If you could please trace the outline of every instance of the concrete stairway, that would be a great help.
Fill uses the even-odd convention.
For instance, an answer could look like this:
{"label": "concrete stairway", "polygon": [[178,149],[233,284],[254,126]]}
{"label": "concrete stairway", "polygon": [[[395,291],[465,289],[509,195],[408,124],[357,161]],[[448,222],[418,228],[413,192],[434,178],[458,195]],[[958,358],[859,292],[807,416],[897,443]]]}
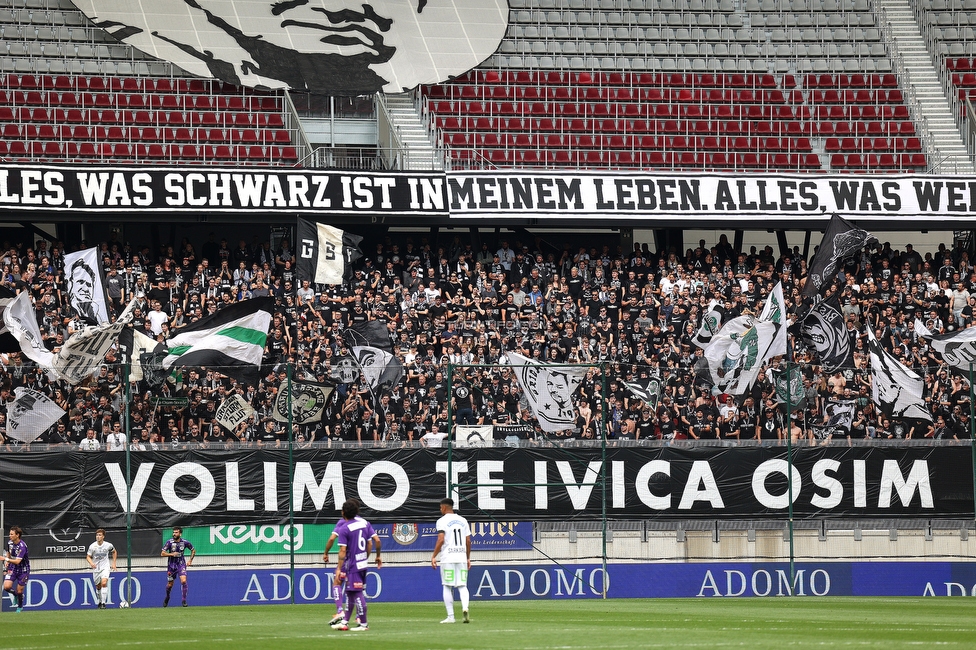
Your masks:
{"label": "concrete stairway", "polygon": [[919,104],[919,114],[913,116],[918,120],[920,128],[927,128],[931,136],[931,143],[936,151],[929,161],[936,171],[961,174],[974,172],[972,157],[958,128],[943,89],[939,74],[933,64],[931,54],[926,47],[910,4],[907,0],[874,0],[874,8],[880,19],[885,20],[890,24],[893,43],[889,44],[896,59],[900,57],[906,74],[899,81],[907,88],[911,88]]}
{"label": "concrete stairway", "polygon": [[391,125],[401,146],[402,152],[402,164],[404,170],[440,170],[444,168],[440,152],[435,147],[429,136],[421,115],[415,105],[413,93],[387,94],[384,97]]}

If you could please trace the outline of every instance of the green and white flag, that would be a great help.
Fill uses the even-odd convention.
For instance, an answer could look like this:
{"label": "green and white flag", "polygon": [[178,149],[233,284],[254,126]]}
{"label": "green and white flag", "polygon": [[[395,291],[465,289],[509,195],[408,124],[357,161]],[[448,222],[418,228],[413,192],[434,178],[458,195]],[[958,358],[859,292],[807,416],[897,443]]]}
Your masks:
{"label": "green and white flag", "polygon": [[755,319],[751,316],[740,316],[726,323],[704,351],[713,385],[722,392],[734,395],[744,394],[754,383],[773,343],[777,328],[776,324]]}
{"label": "green and white flag", "polygon": [[166,341],[168,349],[162,352],[161,366],[166,371],[187,367],[207,367],[244,383],[256,384],[271,322],[274,299],[270,297],[260,297],[234,304],[179,330],[177,334]]}
{"label": "green and white flag", "polygon": [[784,356],[788,353],[787,342],[787,334],[789,323],[787,316],[787,310],[781,282],[778,282],[767,297],[762,311],[760,315],[760,320],[777,324],[777,331],[766,357]]}

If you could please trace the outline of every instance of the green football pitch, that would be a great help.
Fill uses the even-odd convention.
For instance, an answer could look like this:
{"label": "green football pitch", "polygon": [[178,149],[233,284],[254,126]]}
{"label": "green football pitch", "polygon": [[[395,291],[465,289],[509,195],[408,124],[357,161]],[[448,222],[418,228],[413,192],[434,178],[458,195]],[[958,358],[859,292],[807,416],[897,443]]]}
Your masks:
{"label": "green football pitch", "polygon": [[4,647],[26,650],[45,648],[157,647],[164,648],[261,648],[372,648],[531,649],[746,648],[751,649],[818,648],[976,648],[976,598],[800,598],[722,600],[714,599],[472,602],[470,624],[439,625],[445,614],[442,603],[369,605],[370,629],[362,633],[332,631],[326,626],[333,609],[327,606],[259,606],[182,608],[3,613]]}

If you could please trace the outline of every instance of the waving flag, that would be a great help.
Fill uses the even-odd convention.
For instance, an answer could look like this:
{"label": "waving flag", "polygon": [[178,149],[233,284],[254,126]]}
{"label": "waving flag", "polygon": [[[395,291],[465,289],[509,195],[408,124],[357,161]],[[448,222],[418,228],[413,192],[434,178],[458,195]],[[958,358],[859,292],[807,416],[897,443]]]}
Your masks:
{"label": "waving flag", "polygon": [[[19,342],[13,335],[5,323],[0,319],[0,352],[18,352],[21,350]],[[7,306],[16,298],[16,294],[12,291],[4,287],[0,287],[0,316],[2,316],[2,312],[6,310]]]}
{"label": "waving flag", "polygon": [[808,347],[815,350],[822,366],[826,372],[832,374],[843,368],[853,368],[853,346],[835,293],[830,299],[816,301],[804,317],[800,325],[801,338]]}
{"label": "waving flag", "polygon": [[718,300],[713,299],[709,303],[708,307],[702,317],[699,329],[691,340],[692,344],[700,348],[705,349],[722,327],[723,311]]}
{"label": "waving flag", "polygon": [[27,444],[35,440],[67,413],[54,402],[54,401],[41,392],[18,386],[14,391],[15,399],[8,407],[8,425],[7,432],[8,436]]}
{"label": "waving flag", "polygon": [[867,335],[872,377],[872,397],[874,402],[884,414],[892,418],[920,419],[932,422],[933,418],[923,399],[924,389],[924,381],[922,377],[904,365],[878,343],[872,328],[867,326]]}
{"label": "waving flag", "polygon": [[[274,298],[260,297],[234,304],[179,330],[177,334],[166,341],[168,349],[157,354],[163,370],[168,372],[175,368],[204,366],[248,384],[256,384],[272,317]],[[146,357],[151,355],[143,355],[143,365],[146,365]]]}
{"label": "waving flag", "polygon": [[915,330],[919,336],[930,339],[930,346],[942,356],[943,360],[951,366],[968,374],[971,364],[976,365],[976,328],[967,328],[944,334],[933,334],[920,320],[915,319]]}
{"label": "waving flag", "polygon": [[359,248],[362,237],[324,224],[318,224],[299,218],[297,234],[299,246],[296,273],[299,280],[309,280],[317,283],[334,285],[343,283],[343,277],[348,277],[352,263],[363,256]]}
{"label": "waving flag", "polygon": [[808,277],[803,289],[803,295],[807,297],[823,295],[832,283],[834,277],[844,260],[858,253],[865,246],[879,242],[875,236],[834,214],[831,218],[819,247],[809,265]]}
{"label": "waving flag", "polygon": [[758,320],[751,316],[740,316],[726,323],[704,351],[704,356],[707,360],[712,384],[722,392],[734,395],[741,395],[751,388],[756,379],[772,345],[778,326],[774,323]]}
{"label": "waving flag", "polygon": [[777,282],[767,298],[760,316],[760,320],[775,323],[777,327],[776,335],[768,352],[768,357],[783,356],[788,353],[787,341],[788,327],[787,310],[781,282]]}
{"label": "waving flag", "polygon": [[53,372],[54,354],[45,347],[37,322],[36,316],[28,291],[22,291],[16,298],[9,302],[3,312],[3,320],[10,334],[18,341],[23,354],[37,363],[46,370]]}
{"label": "waving flag", "polygon": [[353,346],[351,350],[360,367],[363,376],[366,380],[371,390],[375,390],[383,386],[394,386],[400,383],[405,374],[402,364],[395,356],[384,350],[369,346]]}
{"label": "waving flag", "polygon": [[[321,421],[334,387],[330,385],[296,380],[291,382],[291,407],[293,424],[303,424]],[[288,383],[284,381],[276,397],[272,417],[279,422],[288,422]]]}
{"label": "waving flag", "polygon": [[656,410],[661,393],[661,382],[656,377],[643,380],[623,381],[622,383],[634,397],[644,402],[652,410]]}
{"label": "waving flag", "polygon": [[518,383],[543,431],[554,432],[572,428],[575,422],[576,410],[572,400],[573,395],[585,377],[586,369],[576,367],[554,367],[541,364],[516,353],[507,353],[509,364],[513,367]]}

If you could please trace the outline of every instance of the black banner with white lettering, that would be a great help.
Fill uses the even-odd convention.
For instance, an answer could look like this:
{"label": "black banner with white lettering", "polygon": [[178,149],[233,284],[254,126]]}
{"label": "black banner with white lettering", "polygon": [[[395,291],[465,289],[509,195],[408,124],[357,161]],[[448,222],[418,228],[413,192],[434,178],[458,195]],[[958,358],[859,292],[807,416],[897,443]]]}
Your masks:
{"label": "black banner with white lettering", "polygon": [[401,173],[343,173],[318,170],[185,168],[180,169],[96,167],[0,165],[0,206],[7,209],[77,212],[122,213],[129,215],[141,211],[167,212],[246,213],[320,213],[333,215],[447,216],[445,178],[441,175]]}
{"label": "black banner with white lettering", "polygon": [[792,227],[824,227],[833,212],[863,223],[903,220],[966,223],[976,222],[976,181],[967,176],[904,175],[679,173],[500,170],[432,172],[361,172],[302,169],[61,165],[0,164],[0,207],[13,212],[30,211],[55,214],[136,215],[143,212],[236,217],[272,214],[328,218],[332,223],[358,216],[482,220],[542,218],[548,221],[570,222],[581,219],[609,218],[615,221],[727,224],[732,221],[788,224]]}
{"label": "black banner with white lettering", "polygon": [[[460,512],[476,521],[501,515],[522,520],[599,519],[605,497],[608,516],[615,519],[782,518],[787,514],[786,449],[777,447],[624,447],[607,449],[606,488],[601,485],[601,449],[577,447],[570,456],[550,448],[455,448],[452,458]],[[131,496],[135,528],[232,523],[287,523],[290,488],[294,490],[296,523],[333,523],[345,498],[356,497],[362,502],[365,516],[377,522],[421,520],[435,515],[446,492],[448,465],[446,449],[323,449],[295,450],[294,479],[290,487],[287,449],[230,451],[140,452],[133,454]],[[973,517],[973,477],[970,447],[818,447],[796,449],[793,473],[796,517]],[[126,490],[124,453],[67,451],[0,454],[0,484],[4,485],[6,522],[26,528],[123,527]]]}

